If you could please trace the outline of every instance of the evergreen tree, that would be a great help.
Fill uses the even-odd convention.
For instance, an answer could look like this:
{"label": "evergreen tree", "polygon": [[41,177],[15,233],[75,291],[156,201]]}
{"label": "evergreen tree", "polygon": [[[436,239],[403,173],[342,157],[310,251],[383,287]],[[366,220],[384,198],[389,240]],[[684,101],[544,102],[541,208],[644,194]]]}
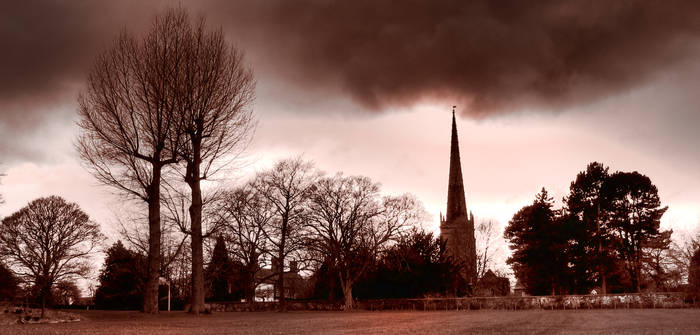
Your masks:
{"label": "evergreen tree", "polygon": [[211,260],[205,272],[208,286],[208,291],[207,298],[214,301],[222,301],[236,299],[240,299],[243,295],[243,289],[240,276],[240,272],[241,264],[235,264],[229,257],[226,247],[224,237],[220,235],[217,239],[212,255]]}
{"label": "evergreen tree", "polygon": [[100,282],[95,294],[95,303],[99,308],[108,309],[138,309],[142,306],[145,283],[147,276],[147,261],[145,257],[124,247],[121,241],[117,241],[106,252],[107,256],[99,278]]}
{"label": "evergreen tree", "polygon": [[536,197],[532,205],[524,207],[514,215],[505,231],[504,236],[510,243],[513,254],[506,262],[512,266],[516,276],[525,286],[528,293],[536,295],[561,294],[567,292],[568,272],[568,261],[566,254],[569,235],[566,230],[566,226],[557,211],[553,210],[553,200],[544,188]]}
{"label": "evergreen tree", "polygon": [[414,229],[386,251],[373,268],[358,284],[355,290],[358,298],[418,298],[432,294],[452,293],[460,280],[459,271],[460,264],[455,264],[445,253],[445,244],[437,237],[418,229]]}
{"label": "evergreen tree", "polygon": [[7,300],[12,300],[16,295],[18,291],[18,280],[12,271],[8,268],[0,261],[0,301]]}
{"label": "evergreen tree", "polygon": [[595,286],[599,286],[603,294],[608,292],[608,277],[616,272],[615,252],[610,248],[613,243],[608,224],[609,203],[600,195],[603,185],[609,177],[608,168],[597,162],[591,162],[584,171],[580,172],[570,186],[570,194],[564,199],[571,238],[569,246],[569,258],[572,265],[572,290],[580,294],[586,294]]}
{"label": "evergreen tree", "polygon": [[660,220],[668,207],[661,207],[658,190],[648,177],[635,171],[630,173],[626,172],[616,172],[608,178],[603,186],[603,195],[610,204],[610,221],[609,226],[615,239],[620,258],[623,262],[632,282],[631,289],[637,292],[641,292],[643,261],[646,256],[645,247],[651,245],[652,241],[656,242],[654,248],[667,249],[671,240],[659,238],[669,232],[660,230]]}

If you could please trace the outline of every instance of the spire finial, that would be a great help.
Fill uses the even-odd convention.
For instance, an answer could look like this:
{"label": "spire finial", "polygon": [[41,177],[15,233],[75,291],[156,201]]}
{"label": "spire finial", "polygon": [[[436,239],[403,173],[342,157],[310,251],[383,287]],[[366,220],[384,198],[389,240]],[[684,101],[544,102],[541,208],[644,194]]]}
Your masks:
{"label": "spire finial", "polygon": [[454,104],[452,107],[453,118],[455,114],[455,112],[456,107]]}

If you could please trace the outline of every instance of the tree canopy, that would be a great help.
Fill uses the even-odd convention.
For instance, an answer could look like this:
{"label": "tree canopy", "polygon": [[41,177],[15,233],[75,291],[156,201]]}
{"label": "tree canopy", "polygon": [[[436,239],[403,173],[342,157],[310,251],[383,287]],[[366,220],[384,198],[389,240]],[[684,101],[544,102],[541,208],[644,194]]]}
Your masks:
{"label": "tree canopy", "polygon": [[94,302],[99,308],[106,309],[141,309],[144,296],[145,283],[147,278],[147,262],[146,257],[125,247],[121,241],[116,241],[106,252],[106,257],[99,278],[99,285],[95,293]]}
{"label": "tree canopy", "polygon": [[56,196],[35,199],[27,205],[3,220],[0,226],[0,256],[14,269],[21,278],[33,284],[38,290],[42,305],[42,313],[51,293],[51,288],[56,282],[88,275],[91,266],[88,258],[103,238],[98,225],[90,220],[87,214],[83,212],[77,204],[66,202],[63,198]]}
{"label": "tree canopy", "polygon": [[665,265],[672,231],[660,229],[660,221],[667,208],[661,206],[658,190],[648,177],[636,172],[611,172],[601,163],[593,162],[583,171],[578,174],[570,186],[570,194],[563,199],[563,208],[555,211],[553,199],[549,199],[545,190],[538,194],[533,204],[524,207],[514,215],[503,236],[510,241],[513,254],[508,260],[518,278],[532,294],[578,293],[585,294],[597,286],[603,293],[614,292],[639,292],[644,288],[664,289],[665,283],[672,275]]}

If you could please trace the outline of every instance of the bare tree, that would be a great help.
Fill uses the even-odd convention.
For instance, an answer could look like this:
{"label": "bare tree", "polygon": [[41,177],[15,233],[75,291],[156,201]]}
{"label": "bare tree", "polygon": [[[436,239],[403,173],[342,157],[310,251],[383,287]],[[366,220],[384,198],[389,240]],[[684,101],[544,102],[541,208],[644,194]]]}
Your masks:
{"label": "bare tree", "polygon": [[[184,63],[182,68],[186,79],[177,83],[178,113],[183,125],[184,146],[180,156],[186,164],[184,180],[190,189],[191,199],[189,210],[191,224],[192,266],[192,279],[191,312],[197,314],[204,309],[203,249],[202,224],[202,198],[201,181],[209,179],[216,171],[246,146],[253,129],[252,110],[248,108],[254,98],[254,81],[252,71],[244,65],[242,52],[235,48],[228,46],[221,31],[208,31],[202,18],[189,32],[184,42],[187,52],[183,54]],[[182,12],[188,28],[192,26],[186,13]]]}
{"label": "bare tree", "polygon": [[255,289],[261,279],[255,276],[260,268],[260,256],[269,251],[268,244],[263,232],[270,223],[274,215],[272,204],[263,197],[250,184],[246,185],[225,193],[219,203],[219,219],[225,225],[223,230],[232,247],[230,251],[236,259],[241,260],[243,264],[245,280],[245,296],[247,302],[255,302]]}
{"label": "bare tree", "polygon": [[[169,229],[174,229],[187,236],[192,236],[192,230],[191,217],[189,214],[189,208],[191,208],[191,194],[186,186],[183,188],[178,188],[183,184],[175,185],[169,183],[165,183],[163,198],[162,202],[164,209],[164,220]],[[202,197],[202,216],[201,225],[202,229],[201,234],[203,241],[212,238],[222,230],[223,224],[219,218],[218,204],[226,192],[220,191],[213,191]]]}
{"label": "bare tree", "polygon": [[487,221],[482,221],[476,226],[475,234],[477,243],[476,247],[477,263],[477,278],[482,278],[488,270],[494,270],[494,258],[501,250],[502,245],[506,242],[502,240],[500,232],[497,231],[497,227],[491,219]]}
{"label": "bare tree", "polygon": [[60,281],[74,279],[79,276],[87,276],[90,270],[89,256],[103,238],[96,223],[90,221],[88,216],[75,203],[68,203],[57,195],[35,200],[3,220],[0,226],[0,256],[24,279],[33,283],[39,291],[42,307],[42,318],[44,315],[47,299],[54,284]]}
{"label": "bare tree", "polygon": [[314,239],[313,247],[321,254],[325,255],[331,263],[331,268],[337,273],[344,295],[346,310],[351,310],[354,305],[352,293],[353,286],[365,272],[378,252],[407,228],[420,222],[424,217],[422,206],[415,198],[407,196],[379,198],[379,185],[364,177],[346,177],[339,174],[332,177],[321,178],[316,184],[310,205],[310,209]]}
{"label": "bare tree", "polygon": [[177,85],[185,80],[183,68],[185,49],[184,39],[190,32],[186,14],[178,10],[170,10],[155,18],[150,31],[140,40],[125,31],[116,40],[111,48],[99,55],[88,76],[87,89],[79,98],[79,125],[82,131],[76,146],[87,167],[99,181],[148,204],[149,247],[148,276],[143,307],[145,313],[158,313],[158,284],[160,261],[160,203],[162,171],[165,166],[176,163],[180,140],[179,119],[175,111],[177,100]]}
{"label": "bare tree", "polygon": [[81,293],[74,281],[63,280],[56,283],[52,294],[55,302],[59,305],[71,305],[76,304],[81,297]]}
{"label": "bare tree", "polygon": [[[188,235],[182,232],[179,226],[172,223],[166,211],[166,213],[160,215],[166,217],[161,220],[160,257],[160,276],[171,279],[173,271],[173,265],[182,254],[189,251],[187,247]],[[134,249],[140,254],[147,255],[149,250],[149,234],[147,224],[145,231],[143,222],[148,220],[137,210],[132,213],[122,207],[120,214],[116,218],[119,228],[118,232],[122,239],[126,241],[130,247]]]}
{"label": "bare tree", "polygon": [[305,236],[308,219],[306,208],[309,202],[312,188],[320,175],[311,163],[296,158],[283,160],[275,164],[271,170],[261,173],[256,179],[253,184],[259,194],[272,205],[274,219],[269,221],[262,231],[270,246],[270,254],[273,260],[273,269],[277,269],[277,284],[281,311],[286,311],[285,282],[285,261],[291,257],[296,262],[303,261],[302,257],[306,248],[306,240]]}
{"label": "bare tree", "polygon": [[671,264],[672,271],[678,273],[679,277],[678,283],[675,282],[676,286],[684,283],[688,283],[689,270],[691,266],[693,256],[696,250],[700,249],[700,234],[693,235],[688,233],[680,235],[677,240],[672,242],[669,249],[667,251],[668,260]]}

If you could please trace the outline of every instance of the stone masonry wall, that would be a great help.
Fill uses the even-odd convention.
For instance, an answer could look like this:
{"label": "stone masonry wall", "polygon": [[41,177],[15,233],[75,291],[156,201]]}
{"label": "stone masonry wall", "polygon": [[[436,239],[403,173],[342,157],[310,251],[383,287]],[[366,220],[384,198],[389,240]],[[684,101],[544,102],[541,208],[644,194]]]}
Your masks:
{"label": "stone masonry wall", "polygon": [[[683,292],[664,293],[625,294],[591,295],[541,296],[472,297],[464,298],[389,299],[382,299],[361,301],[357,301],[357,308],[363,310],[422,310],[427,311],[450,310],[478,310],[482,309],[493,310],[554,309],[613,309],[636,308],[687,308],[700,307],[700,301],[696,301]],[[273,311],[277,309],[277,302],[264,302],[252,304],[246,303],[230,302],[232,303],[211,303],[212,311]],[[287,301],[287,310],[310,310],[337,311],[342,309],[342,304],[333,304],[323,301]]]}

